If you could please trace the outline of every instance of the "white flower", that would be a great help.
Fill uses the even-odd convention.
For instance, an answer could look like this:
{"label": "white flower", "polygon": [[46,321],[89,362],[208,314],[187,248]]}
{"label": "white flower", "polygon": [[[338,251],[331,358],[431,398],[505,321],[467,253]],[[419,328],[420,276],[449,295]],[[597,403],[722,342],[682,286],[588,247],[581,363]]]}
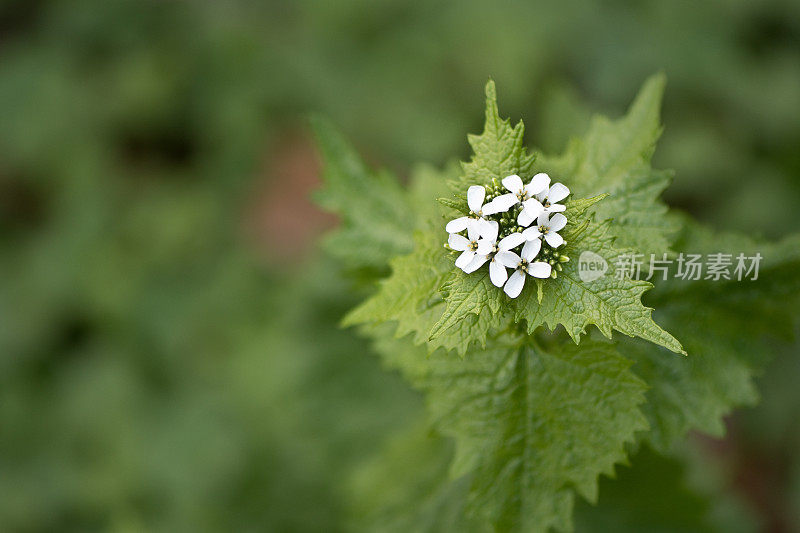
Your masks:
{"label": "white flower", "polygon": [[[487,189],[478,185],[469,187],[467,194],[469,214],[450,221],[446,226],[449,235],[447,248],[460,252],[455,262],[456,266],[469,275],[488,263],[491,283],[502,288],[509,297],[516,298],[521,294],[527,275],[544,279],[554,275],[552,263],[568,261],[564,255],[550,249],[562,246],[566,241],[557,233],[567,225],[567,217],[560,212],[567,210],[565,206],[555,203],[567,197],[570,193],[569,189],[561,183],[550,184],[550,177],[544,173],[537,173],[526,186],[518,175],[509,175],[501,181],[503,185],[509,192],[486,202]],[[547,258],[536,260],[546,242],[548,246]],[[489,189],[493,195],[498,193],[498,183],[493,179]],[[501,233],[507,236],[499,240]],[[513,269],[510,277],[507,269]],[[562,265],[557,264],[556,268],[560,270]],[[517,221],[512,220],[515,213]]]}
{"label": "white flower", "polygon": [[542,237],[551,247],[556,248],[565,242],[557,232],[565,227],[567,219],[562,213],[556,213],[551,219],[549,213],[543,213],[538,217],[537,226],[531,227],[525,230],[523,234],[527,240],[531,242]]}
{"label": "white flower", "polygon": [[515,268],[518,262],[519,256],[511,250],[526,241],[524,237],[521,233],[512,233],[494,245],[490,256],[491,260],[490,265],[490,278],[493,284],[498,287],[502,287],[509,277],[505,268]]}
{"label": "white flower", "polygon": [[536,194],[536,198],[542,205],[545,213],[554,213],[566,211],[566,206],[556,203],[567,197],[570,193],[569,188],[559,182],[549,186],[550,182],[550,178],[545,173],[546,179],[546,183],[544,187],[544,190]]}
{"label": "white flower", "polygon": [[463,267],[459,267],[466,273],[471,273],[477,270],[487,261],[496,249],[496,242],[499,231],[499,224],[495,221],[486,221],[482,227],[475,251],[475,254],[470,262]]}
{"label": "white flower", "polygon": [[516,298],[521,292],[524,285],[526,274],[539,278],[548,278],[551,274],[552,269],[551,265],[545,262],[533,262],[542,247],[541,240],[535,239],[527,242],[523,247],[521,257],[512,252],[507,252],[507,254],[513,254],[513,258],[509,255],[508,258],[513,260],[509,266],[516,269],[505,284],[504,290],[509,297]]}
{"label": "white flower", "polygon": [[531,199],[536,195],[546,191],[551,179],[545,173],[539,173],[532,178],[528,185],[523,185],[522,179],[517,175],[512,175],[508,176],[502,180],[503,186],[510,192],[496,198],[492,201],[502,207],[501,211],[506,211],[513,206]]}
{"label": "white flower", "polygon": [[446,232],[453,234],[458,233],[470,227],[478,229],[486,230],[485,222],[487,222],[484,217],[498,213],[508,209],[503,209],[492,201],[484,204],[484,201],[486,192],[484,186],[470,186],[467,193],[468,205],[471,211],[471,215],[458,218],[451,221],[446,225]]}
{"label": "white flower", "polygon": [[[455,265],[468,273],[474,272],[478,268],[487,260],[485,259],[473,267],[473,260],[477,259],[490,253],[500,227],[496,221],[485,221],[480,227],[473,224],[467,225],[467,238],[454,232],[449,235],[448,243],[451,249],[462,252],[455,262]],[[494,234],[494,239],[481,238],[485,232],[490,237]]]}
{"label": "white flower", "polygon": [[535,198],[527,199],[522,203],[523,207],[522,211],[519,214],[517,220],[518,226],[527,227],[541,214],[545,212],[544,206]]}

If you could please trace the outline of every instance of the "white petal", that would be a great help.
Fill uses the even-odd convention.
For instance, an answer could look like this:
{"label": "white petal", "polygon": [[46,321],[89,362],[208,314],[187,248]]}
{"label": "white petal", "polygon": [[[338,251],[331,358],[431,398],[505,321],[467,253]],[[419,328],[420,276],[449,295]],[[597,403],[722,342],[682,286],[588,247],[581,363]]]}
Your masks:
{"label": "white petal", "polygon": [[516,253],[508,251],[500,251],[495,255],[494,260],[504,266],[510,268],[516,268],[522,260]]}
{"label": "white petal", "polygon": [[545,235],[544,238],[551,247],[556,248],[563,244],[564,240],[558,233],[550,232]]}
{"label": "white petal", "polygon": [[527,229],[522,233],[526,240],[528,241],[540,238],[542,234],[538,229],[538,227],[532,227]]}
{"label": "white petal", "polygon": [[549,227],[549,214],[545,212],[544,212],[538,216],[537,221],[537,225]]}
{"label": "white petal", "polygon": [[490,264],[490,278],[493,284],[498,287],[502,287],[507,280],[508,276],[505,266],[498,261],[494,259]]}
{"label": "white petal", "polygon": [[525,274],[521,271],[517,269],[511,276],[505,285],[504,290],[508,296],[512,298],[516,298],[520,294],[522,289],[524,285],[525,278]]}
{"label": "white petal", "polygon": [[493,214],[501,212],[506,212],[512,206],[519,202],[517,196],[512,193],[508,193],[497,197],[487,204],[494,212],[488,214]]}
{"label": "white petal", "polygon": [[485,196],[485,188],[482,186],[470,186],[467,193],[468,205],[471,210],[476,213],[480,211],[482,207]]}
{"label": "white petal", "polygon": [[521,179],[518,175],[514,174],[506,177],[502,181],[503,186],[513,193],[518,194],[523,191],[523,183]]}
{"label": "white petal", "polygon": [[538,201],[534,197],[523,202],[523,207],[525,212],[529,215],[531,219],[537,218],[544,210],[543,205]]}
{"label": "white petal", "polygon": [[537,239],[527,241],[522,250],[521,254],[522,258],[531,263],[538,254],[542,245],[541,240]]}
{"label": "white petal", "polygon": [[488,255],[493,250],[494,246],[494,240],[482,239],[478,241],[478,245],[476,253],[480,255]]}
{"label": "white petal", "polygon": [[550,218],[550,223],[549,227],[551,231],[558,231],[564,228],[567,222],[567,218],[561,213],[557,213]]}
{"label": "white petal", "polygon": [[498,250],[507,251],[512,249],[522,244],[526,240],[522,233],[512,233],[501,240],[498,244]]}
{"label": "white petal", "polygon": [[458,268],[465,269],[469,264],[475,256],[475,252],[470,250],[466,250],[456,259],[455,264]]}
{"label": "white petal", "polygon": [[494,221],[489,221],[482,219],[480,230],[480,236],[494,243],[497,239],[499,230],[499,226],[498,222]]}
{"label": "white petal", "polygon": [[470,242],[467,238],[461,235],[453,233],[449,235],[448,243],[450,247],[454,250],[458,251],[462,251],[466,250]]}
{"label": "white petal", "polygon": [[470,220],[470,217],[465,216],[453,220],[447,223],[445,230],[449,233],[458,233],[466,229]]}
{"label": "white petal", "polygon": [[498,204],[493,201],[490,201],[482,206],[481,211],[482,215],[485,216],[493,215],[502,211],[503,211],[502,206]]}
{"label": "white petal", "polygon": [[470,231],[475,238],[470,240],[476,240],[479,238],[481,229],[486,221],[484,220],[486,219],[469,217],[467,224],[467,232],[469,237]]}
{"label": "white petal", "polygon": [[478,255],[476,254],[470,263],[466,267],[462,268],[465,273],[470,273],[474,272],[480,268],[489,258],[485,255]]}
{"label": "white petal", "polygon": [[527,212],[523,209],[518,216],[517,222],[519,226],[528,227],[536,218],[529,216]]}
{"label": "white petal", "polygon": [[469,224],[467,228],[467,234],[469,241],[473,242],[479,240],[480,236],[482,224],[481,219],[473,219]]}
{"label": "white petal", "polygon": [[562,204],[551,204],[549,208],[547,208],[547,212],[552,213],[563,212],[566,210],[566,206]]}
{"label": "white petal", "polygon": [[539,193],[547,192],[550,182],[550,177],[545,173],[538,173],[532,178],[530,182],[526,187],[526,191],[530,196],[541,194]]}
{"label": "white petal", "polygon": [[570,193],[570,189],[561,183],[555,183],[549,190],[547,198],[551,204],[556,203],[562,200],[567,197]]}
{"label": "white petal", "polygon": [[529,265],[528,270],[529,274],[534,277],[541,278],[548,278],[551,274],[552,268],[550,264],[543,262],[534,262]]}

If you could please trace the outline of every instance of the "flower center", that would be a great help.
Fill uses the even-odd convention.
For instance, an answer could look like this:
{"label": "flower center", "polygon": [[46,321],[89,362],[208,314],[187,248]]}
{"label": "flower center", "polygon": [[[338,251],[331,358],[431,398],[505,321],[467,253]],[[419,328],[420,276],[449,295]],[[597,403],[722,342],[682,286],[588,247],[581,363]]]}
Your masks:
{"label": "flower center", "polygon": [[516,195],[520,202],[524,201],[528,199],[527,193],[523,190],[524,191],[521,191]]}
{"label": "flower center", "polygon": [[520,263],[518,269],[523,272],[526,273],[528,272],[529,263],[525,260],[523,259]]}
{"label": "flower center", "polygon": [[549,232],[549,228],[546,226],[539,226],[539,228],[538,228],[541,234],[545,235],[546,234]]}
{"label": "flower center", "polygon": [[546,209],[551,207],[551,203],[549,201],[545,200],[543,203],[543,207]]}
{"label": "flower center", "polygon": [[478,248],[478,243],[475,241],[471,241],[469,245],[468,244],[468,249],[471,251],[476,251]]}

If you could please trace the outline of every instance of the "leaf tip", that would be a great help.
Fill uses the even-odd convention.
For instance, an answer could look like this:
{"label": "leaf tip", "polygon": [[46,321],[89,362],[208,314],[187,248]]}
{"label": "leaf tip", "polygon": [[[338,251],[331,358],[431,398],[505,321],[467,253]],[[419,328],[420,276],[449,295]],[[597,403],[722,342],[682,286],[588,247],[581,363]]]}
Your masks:
{"label": "leaf tip", "polygon": [[353,326],[359,323],[354,319],[355,309],[341,318],[338,324],[338,327],[343,328],[348,328]]}
{"label": "leaf tip", "polygon": [[485,94],[487,101],[491,100],[496,102],[496,86],[494,81],[490,76],[486,82],[485,89]]}
{"label": "leaf tip", "polygon": [[318,143],[321,143],[326,134],[330,134],[335,129],[330,119],[319,113],[314,112],[307,115],[307,123]]}
{"label": "leaf tip", "polygon": [[629,109],[628,115],[639,113],[644,113],[650,117],[648,123],[652,123],[654,127],[660,128],[659,122],[659,118],[666,81],[666,76],[662,70],[647,78],[635,98]]}
{"label": "leaf tip", "polygon": [[494,80],[490,78],[487,82],[485,88],[485,109],[486,129],[488,125],[499,121],[499,113],[497,103],[496,87]]}

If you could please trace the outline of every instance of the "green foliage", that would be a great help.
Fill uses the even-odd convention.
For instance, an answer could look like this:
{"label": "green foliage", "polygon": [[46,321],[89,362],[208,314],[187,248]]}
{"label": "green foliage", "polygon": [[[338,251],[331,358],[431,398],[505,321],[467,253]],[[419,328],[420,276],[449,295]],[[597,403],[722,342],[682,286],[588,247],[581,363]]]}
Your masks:
{"label": "green foliage", "polygon": [[408,252],[411,248],[411,239],[407,230],[413,223],[413,214],[405,194],[397,180],[386,172],[371,172],[353,149],[330,123],[323,119],[315,118],[312,123],[325,164],[325,188],[316,192],[317,202],[323,207],[339,214],[342,219],[342,230],[329,235],[325,243],[327,251],[346,264],[373,270],[383,268],[391,257]]}
{"label": "green foliage", "polygon": [[450,268],[439,240],[434,234],[418,232],[415,241],[415,249],[411,254],[395,258],[391,263],[393,275],[380,283],[380,298],[373,297],[364,302],[346,316],[342,324],[349,326],[367,322],[397,321],[397,335],[402,337],[413,332],[415,341],[419,344],[427,342],[427,333],[436,321],[443,302],[437,291],[450,274]]}
{"label": "green foliage", "polygon": [[[649,79],[625,117],[617,121],[596,117],[584,138],[573,140],[563,156],[528,155],[523,144],[523,126],[498,118],[494,83],[487,84],[487,111],[483,135],[469,137],[474,156],[458,170],[416,172],[403,202],[415,213],[413,226],[393,222],[395,232],[414,230],[412,252],[390,259],[391,275],[379,281],[376,293],[344,317],[344,325],[360,325],[388,365],[399,370],[412,385],[424,392],[434,429],[455,442],[454,450],[434,452],[415,440],[429,461],[450,462],[448,482],[429,474],[420,500],[398,492],[388,508],[376,502],[375,516],[391,516],[386,523],[419,530],[454,530],[485,527],[513,531],[571,531],[575,494],[596,503],[599,474],[614,475],[614,464],[627,461],[626,445],[645,440],[664,453],[691,428],[719,435],[722,430],[721,418],[736,406],[753,402],[756,396],[751,380],[776,333],[789,340],[794,320],[769,307],[770,298],[783,297],[798,302],[796,238],[772,246],[734,235],[717,235],[682,217],[669,215],[659,197],[671,174],[651,169],[650,161],[660,129],[658,112],[664,84],[663,75]],[[565,255],[577,259],[584,250],[596,253],[610,264],[622,253],[664,253],[681,228],[674,249],[691,253],[768,251],[761,273],[768,281],[715,283],[674,281],[663,283],[650,299],[664,324],[686,336],[688,359],[669,352],[686,353],[680,343],[651,319],[652,309],[641,304],[652,283],[609,274],[589,283],[580,279],[577,260],[569,261],[556,278],[528,284],[519,299],[511,300],[489,281],[486,270],[467,275],[456,268],[442,245],[444,219],[463,208],[464,199],[458,195],[466,186],[513,173],[527,176],[544,169],[580,193],[566,203],[570,224],[563,230]],[[608,340],[600,340],[586,331],[593,324]],[[448,186],[452,196],[420,195],[420,191],[440,194]],[[364,195],[381,194],[379,185]],[[573,342],[557,332],[561,325]],[[402,514],[403,505],[418,511]],[[611,337],[614,330],[631,337]],[[436,513],[450,518],[438,523]],[[698,518],[697,531],[707,527]]]}
{"label": "green foliage", "polygon": [[[678,171],[667,200],[716,226],[776,236],[798,229],[797,145],[800,141],[799,48],[794,46],[800,3],[775,0],[719,4],[690,2],[508,2],[487,7],[484,0],[454,3],[297,0],[290,7],[274,2],[9,1],[0,8],[3,32],[0,71],[0,423],[0,531],[342,531],[382,494],[369,485],[354,495],[342,488],[363,462],[395,497],[391,515],[377,514],[365,530],[481,531],[463,513],[471,477],[447,482],[453,442],[417,426],[421,401],[394,375],[381,371],[367,344],[335,326],[355,300],[351,286],[336,274],[339,265],[311,256],[319,268],[304,268],[270,240],[251,239],[249,213],[262,211],[261,190],[301,185],[313,167],[299,116],[311,109],[333,117],[367,153],[402,175],[416,158],[439,162],[463,151],[463,133],[477,127],[473,93],[490,73],[503,89],[503,107],[535,127],[526,132],[528,142],[560,154],[569,136],[584,135],[590,109],[620,110],[641,78],[658,65],[670,74],[664,119],[668,125],[655,160]],[[681,435],[683,426],[721,428],[718,414],[754,395],[753,384],[721,393],[720,382],[745,382],[777,349],[782,356],[759,381],[763,405],[733,417],[734,435],[725,444],[739,459],[721,466],[739,488],[750,478],[765,526],[739,525],[741,531],[800,529],[797,346],[782,341],[797,305],[790,292],[793,265],[787,262],[734,298],[704,289],[696,299],[669,288],[691,303],[675,311],[660,286],[646,296],[660,322],[678,335],[692,356],[684,359],[634,340],[659,366],[647,371],[630,343],[620,348],[640,377],[664,381],[642,406],[656,432]],[[678,528],[685,500],[669,489],[674,462],[657,469],[637,454],[618,482],[601,478],[599,508],[578,508],[577,530],[635,524],[635,530],[657,531],[661,521]],[[437,221],[440,209],[429,199],[448,195],[431,167],[415,168],[408,190],[416,208]],[[690,466],[698,477],[719,457],[717,449]],[[724,350],[701,351],[706,326]],[[287,226],[295,230],[309,212],[299,205]],[[646,494],[666,503],[668,514],[637,498]],[[458,178],[461,169],[451,164],[440,180]],[[674,415],[673,432],[654,427]],[[405,445],[407,419],[412,419],[413,442]],[[388,453],[372,456],[386,438],[391,442]],[[765,339],[746,336],[755,323]],[[746,305],[759,314],[748,322]],[[712,395],[719,408],[704,409]]]}
{"label": "green foliage", "polygon": [[[525,320],[531,333],[543,324],[553,329],[562,324],[577,343],[588,324],[594,324],[609,338],[613,329],[631,336],[637,336],[682,353],[680,343],[650,320],[650,310],[641,304],[641,295],[652,286],[646,282],[607,277],[590,286],[578,280],[578,261],[569,262],[560,276],[541,283],[539,289],[530,282],[519,299],[512,301],[490,282],[487,268],[469,276],[454,268],[436,245],[440,230],[432,222],[416,251],[395,266],[392,278],[382,284],[379,292],[347,317],[346,324],[395,320],[401,323],[398,335],[414,331],[417,341],[431,340],[430,348],[442,346],[463,355],[473,342],[485,347],[489,332],[507,327],[507,314],[517,322]],[[629,195],[620,183],[635,182],[646,169],[652,140],[643,141],[646,148],[637,148],[629,141],[652,128],[641,125],[657,114],[660,93],[657,80],[648,83],[628,117],[603,135],[591,133],[584,144],[600,163],[586,164],[579,170],[567,168],[555,177],[570,184],[574,175],[577,182],[598,195],[606,194],[604,187],[623,196],[615,203],[620,209],[631,202],[646,211],[648,199],[638,194]],[[533,171],[533,159],[522,146],[524,127],[521,122],[513,127],[498,115],[494,83],[490,81],[486,87],[486,118],[483,135],[469,137],[474,153],[471,161],[462,165],[463,171],[458,180],[451,180],[456,190],[514,173],[529,176]],[[564,230],[567,255],[577,259],[584,250],[598,253],[610,261],[621,252],[613,247],[617,224],[597,224],[585,213],[597,199],[567,202],[571,224]],[[444,302],[442,311],[438,301],[431,302],[431,286],[440,287]],[[611,180],[608,185],[600,185],[591,172],[608,172]],[[624,230],[630,235],[639,235],[632,218]],[[653,209],[653,218],[661,218],[662,208]],[[625,172],[633,168],[639,171],[635,179]],[[439,315],[432,327],[428,324],[438,310]]]}
{"label": "green foliage", "polygon": [[352,477],[348,487],[355,507],[350,512],[356,519],[356,531],[403,533],[415,531],[430,533],[439,532],[484,532],[489,531],[485,524],[469,518],[465,510],[470,481],[469,475],[452,481],[448,472],[453,453],[451,441],[429,430],[424,420],[420,420],[389,441],[382,451],[357,470]]}
{"label": "green foliage", "polygon": [[712,515],[714,501],[703,491],[689,485],[684,464],[675,458],[666,458],[645,447],[632,457],[633,468],[619,467],[616,479],[603,479],[600,484],[600,496],[599,505],[591,506],[584,503],[578,505],[575,512],[576,531],[587,532],[637,532],[668,533],[678,531],[689,533],[710,533],[714,531],[740,531],[741,522],[737,523],[724,519],[715,519]]}
{"label": "green foliage", "polygon": [[671,172],[653,170],[649,165],[661,128],[659,117],[665,81],[664,75],[656,75],[646,82],[623,120],[613,121],[601,116],[595,117],[584,138],[572,140],[564,154],[553,158],[543,156],[538,160],[541,169],[556,176],[569,176],[571,189],[576,196],[587,196],[604,193],[610,196],[594,210],[600,220],[614,219],[613,232],[618,246],[632,249],[645,254],[655,253],[660,254],[669,249],[670,235],[677,228],[666,218],[667,207],[658,199],[671,180]]}
{"label": "green foliage", "polygon": [[434,425],[444,434],[454,437],[456,447],[451,472],[453,477],[471,476],[466,509],[500,530],[545,531],[552,527],[562,530],[570,529],[574,490],[590,501],[597,501],[597,474],[613,474],[613,464],[625,458],[623,443],[633,440],[635,432],[646,429],[648,425],[638,406],[644,401],[646,385],[629,371],[631,362],[619,355],[611,343],[586,340],[580,346],[565,344],[544,348],[531,343],[523,337],[504,335],[492,341],[492,348],[471,351],[463,361],[440,350],[428,357],[425,350],[400,341],[379,343],[379,351],[415,385],[425,392]]}
{"label": "green foliage", "polygon": [[[540,303],[530,290],[522,294],[518,302],[515,319],[527,321],[529,333],[533,333],[540,325],[547,325],[551,330],[561,323],[575,341],[579,341],[586,325],[593,324],[606,336],[610,338],[613,329],[630,336],[636,336],[667,348],[678,353],[685,353],[679,342],[651,320],[651,310],[641,304],[642,294],[653,286],[649,282],[625,278],[620,279],[610,274],[588,284],[579,278],[578,261],[570,261],[554,283],[543,283],[543,296]],[[591,222],[577,234],[565,231],[563,236],[567,240],[566,253],[572,257],[578,257],[582,251],[595,251],[610,264],[622,252],[614,247],[612,233],[613,222],[597,223]]]}
{"label": "green foliage", "polygon": [[524,125],[522,121],[512,127],[509,119],[501,119],[498,112],[496,90],[494,82],[490,80],[485,87],[485,117],[484,130],[481,135],[468,135],[468,141],[474,153],[470,161],[462,164],[463,172],[455,191],[462,193],[470,185],[485,183],[494,178],[501,179],[511,174],[531,176],[536,155],[529,155],[524,145]]}
{"label": "green foliage", "polygon": [[649,400],[645,407],[652,430],[647,437],[657,449],[664,451],[691,428],[718,436],[725,434],[722,419],[736,406],[753,405],[758,398],[753,378],[764,367],[778,347],[792,341],[795,335],[796,317],[786,313],[776,302],[795,308],[800,304],[800,282],[797,273],[800,262],[800,238],[791,236],[778,243],[769,243],[739,234],[714,232],[685,218],[681,235],[676,244],[678,250],[688,253],[724,253],[753,255],[760,252],[763,256],[758,281],[743,281],[671,280],[659,284],[651,299],[665,325],[679,330],[690,357],[680,364],[644,343],[623,341],[620,349],[637,361],[636,372],[650,384]]}

